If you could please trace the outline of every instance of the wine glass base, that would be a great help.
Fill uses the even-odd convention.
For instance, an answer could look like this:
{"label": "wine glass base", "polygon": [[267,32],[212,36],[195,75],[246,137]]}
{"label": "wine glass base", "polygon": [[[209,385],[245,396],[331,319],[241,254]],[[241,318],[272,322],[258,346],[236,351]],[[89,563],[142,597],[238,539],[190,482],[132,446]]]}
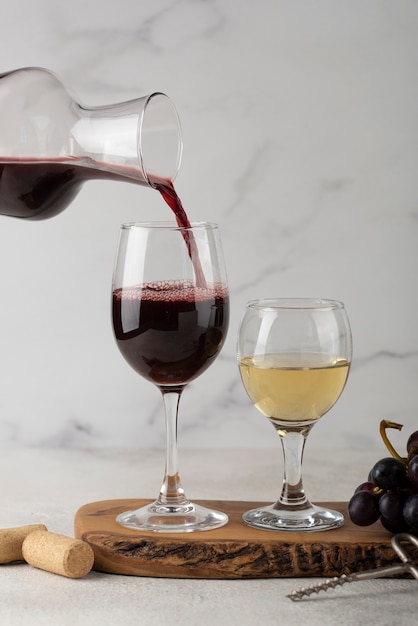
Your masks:
{"label": "wine glass base", "polygon": [[306,508],[293,509],[287,508],[277,508],[277,505],[273,505],[262,507],[245,512],[242,517],[243,521],[249,526],[265,530],[286,531],[296,532],[301,531],[308,531],[315,532],[328,530],[342,526],[344,523],[344,517],[340,512],[327,508],[314,505],[308,503]]}
{"label": "wine glass base", "polygon": [[187,532],[206,531],[218,528],[223,526],[229,521],[228,517],[225,513],[214,510],[189,502],[182,505],[169,505],[161,504],[157,501],[133,511],[124,512],[117,516],[116,521],[123,526],[134,530],[165,533],[178,533]]}

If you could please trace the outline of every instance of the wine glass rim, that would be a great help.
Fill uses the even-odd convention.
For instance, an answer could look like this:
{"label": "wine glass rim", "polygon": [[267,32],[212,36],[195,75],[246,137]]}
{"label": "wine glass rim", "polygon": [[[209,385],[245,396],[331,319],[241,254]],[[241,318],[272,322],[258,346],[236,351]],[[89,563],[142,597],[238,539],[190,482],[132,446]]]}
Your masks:
{"label": "wine glass rim", "polygon": [[155,230],[161,229],[162,230],[171,230],[180,231],[195,230],[200,228],[205,229],[218,229],[218,224],[211,222],[205,221],[191,222],[189,226],[181,226],[174,220],[171,221],[167,220],[165,221],[157,221],[135,222],[127,222],[121,224],[121,229],[134,230],[134,229]]}
{"label": "wine glass rim", "polygon": [[279,298],[264,298],[251,300],[246,303],[246,307],[250,309],[269,310],[299,310],[303,309],[320,310],[332,310],[345,309],[343,301],[324,298],[313,298],[309,297],[297,298]]}

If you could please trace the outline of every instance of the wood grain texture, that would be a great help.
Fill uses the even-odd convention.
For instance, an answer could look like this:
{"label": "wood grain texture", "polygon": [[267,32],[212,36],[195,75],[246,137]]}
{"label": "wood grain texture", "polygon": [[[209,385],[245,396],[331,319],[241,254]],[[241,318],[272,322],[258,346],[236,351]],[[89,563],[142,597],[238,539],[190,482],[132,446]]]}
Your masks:
{"label": "wood grain texture", "polygon": [[226,512],[230,521],[222,528],[204,532],[167,534],[137,531],[123,528],[114,520],[118,514],[148,504],[150,500],[130,500],[103,501],[86,504],[77,511],[75,518],[75,536],[90,544],[95,554],[94,570],[116,574],[173,578],[211,578],[222,579],[292,577],[330,577],[378,567],[398,562],[390,543],[391,535],[378,523],[368,527],[358,527],[351,523],[347,515],[347,503],[322,503],[343,513],[346,521],[343,527],[329,531],[296,533],[284,531],[266,531],[250,528],[241,521],[242,514],[247,510],[267,503],[234,501],[199,501],[200,504]]}

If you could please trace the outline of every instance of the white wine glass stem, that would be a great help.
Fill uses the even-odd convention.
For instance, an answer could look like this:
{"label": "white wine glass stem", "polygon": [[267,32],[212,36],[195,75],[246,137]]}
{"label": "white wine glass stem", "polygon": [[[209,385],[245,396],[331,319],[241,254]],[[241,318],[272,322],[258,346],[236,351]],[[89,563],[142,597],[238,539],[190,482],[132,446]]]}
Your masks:
{"label": "white wine glass stem", "polygon": [[303,508],[311,505],[304,492],[302,472],[302,462],[305,443],[310,430],[309,426],[302,429],[294,430],[285,430],[276,426],[277,431],[280,438],[283,450],[284,464],[284,474],[282,490],[279,500],[276,506],[281,506]]}

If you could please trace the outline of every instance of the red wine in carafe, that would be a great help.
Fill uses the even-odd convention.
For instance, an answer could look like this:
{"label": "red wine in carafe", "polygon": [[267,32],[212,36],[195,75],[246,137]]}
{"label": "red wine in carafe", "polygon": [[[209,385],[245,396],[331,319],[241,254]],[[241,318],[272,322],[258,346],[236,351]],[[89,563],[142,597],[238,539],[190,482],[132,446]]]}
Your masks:
{"label": "red wine in carafe", "polygon": [[[61,213],[75,198],[84,182],[93,179],[129,180],[128,173],[121,170],[120,174],[115,173],[82,165],[75,159],[71,161],[57,160],[49,162],[34,159],[29,161],[9,160],[2,158],[0,162],[0,214],[24,219],[37,220],[47,219]],[[135,182],[134,177],[130,182]]]}
{"label": "red wine in carafe", "polygon": [[[95,179],[107,179],[134,183],[138,181],[134,168],[121,167],[118,171],[113,166],[111,170],[107,169],[105,163],[91,167],[77,159],[71,160],[57,160],[45,162],[37,159],[27,160],[10,160],[6,158],[0,158],[0,214],[26,219],[35,220],[47,219],[61,213],[75,198],[84,182]],[[174,213],[179,226],[189,228],[190,223],[171,182],[157,179],[152,184],[161,194]]]}

